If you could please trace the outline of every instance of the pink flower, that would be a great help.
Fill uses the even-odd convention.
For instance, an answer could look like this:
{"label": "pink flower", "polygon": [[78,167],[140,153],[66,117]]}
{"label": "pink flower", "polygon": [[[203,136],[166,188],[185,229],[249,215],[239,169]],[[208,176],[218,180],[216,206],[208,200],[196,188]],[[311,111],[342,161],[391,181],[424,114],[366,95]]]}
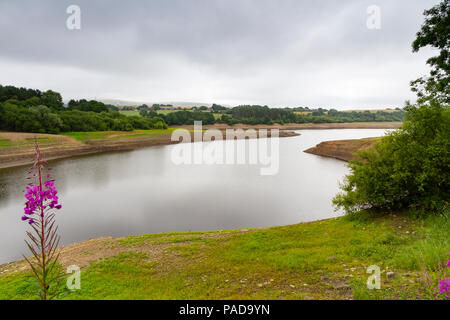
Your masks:
{"label": "pink flower", "polygon": [[440,293],[448,297],[450,296],[450,278],[445,279],[439,280],[439,293]]}
{"label": "pink flower", "polygon": [[[59,243],[60,238],[56,231],[58,227],[54,228],[54,217],[53,210],[61,208],[57,195],[57,191],[53,180],[44,180],[42,172],[45,169],[36,137],[35,138],[35,163],[28,173],[32,176],[28,178],[35,182],[28,183],[26,187],[24,214],[20,219],[32,225],[32,230],[26,233],[31,241],[25,241],[37,262],[32,262],[25,258],[32,268],[36,267],[40,270],[44,270],[48,273],[33,273],[39,285],[39,292],[41,299],[46,300],[55,296],[57,292],[54,284],[57,278],[52,276],[58,257],[46,259],[42,257],[54,257]],[[34,170],[36,173],[32,174]]]}
{"label": "pink flower", "polygon": [[35,214],[39,214],[43,218],[48,209],[61,209],[61,204],[59,204],[59,200],[57,194],[58,192],[54,184],[54,180],[47,180],[42,183],[42,186],[31,183],[26,186],[26,192],[25,197],[27,201],[26,201],[24,210],[25,216],[22,217],[22,221],[27,221],[31,224],[35,221],[26,215],[31,216]]}

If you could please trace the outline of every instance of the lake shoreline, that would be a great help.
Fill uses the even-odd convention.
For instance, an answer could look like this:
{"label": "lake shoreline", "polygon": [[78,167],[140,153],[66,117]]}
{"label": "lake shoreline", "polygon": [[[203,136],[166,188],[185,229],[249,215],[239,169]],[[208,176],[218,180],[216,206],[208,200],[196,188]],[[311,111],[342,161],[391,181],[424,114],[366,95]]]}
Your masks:
{"label": "lake shoreline", "polygon": [[[176,141],[171,141],[171,134],[164,134],[130,138],[126,137],[140,132],[138,131],[130,133],[128,132],[119,132],[112,134],[105,139],[95,139],[84,141],[77,140],[69,136],[45,134],[37,134],[41,137],[48,137],[48,139],[54,139],[56,142],[48,145],[41,145],[41,150],[46,160],[52,160],[110,152],[125,151],[130,151],[146,147],[169,145],[179,143]],[[202,130],[215,129],[223,132],[228,129],[253,129],[257,130],[262,129],[279,129],[279,137],[291,137],[299,134],[288,130],[311,130],[315,129],[319,130],[334,129],[394,129],[401,126],[401,122],[368,122],[366,123],[326,123],[316,124],[312,123],[300,124],[249,125],[239,124],[232,126],[225,124],[203,125]],[[34,152],[32,145],[28,144],[27,146],[6,148],[0,148],[0,169],[29,165],[32,163]],[[12,139],[32,139],[36,134],[30,133],[1,132],[0,136],[6,136]],[[173,130],[178,128],[190,130],[193,130],[193,125],[186,125],[169,128]],[[270,130],[267,135],[270,136]]]}
{"label": "lake shoreline", "polygon": [[[81,141],[72,138],[59,135],[39,134],[39,137],[44,137],[50,139],[55,139],[54,143],[40,146],[41,152],[45,160],[53,160],[111,152],[126,151],[131,151],[146,147],[170,145],[181,143],[178,141],[172,141],[171,134],[138,137],[134,138],[127,138],[127,132],[121,132],[104,139]],[[34,147],[29,143],[26,147],[16,147],[4,149],[0,149],[0,169],[29,165],[31,165],[34,157]],[[19,135],[23,138],[28,140],[32,139],[35,134],[29,133],[18,133],[8,132],[0,134],[15,138]],[[298,136],[299,134],[292,131],[279,131],[279,137],[289,137]],[[226,139],[225,131],[221,130],[225,139]],[[271,134],[269,130],[266,137],[270,137]],[[191,132],[191,137],[193,142],[193,132]],[[239,137],[238,135],[238,139],[245,138],[245,136]]]}
{"label": "lake shoreline", "polygon": [[[277,141],[264,139],[261,149],[275,146],[278,152],[266,150],[269,162],[263,162],[257,158],[255,164],[227,165],[223,156],[228,149],[221,148],[223,163],[218,162],[211,166],[204,162],[202,166],[194,165],[177,165],[180,153],[172,151],[181,150],[194,151],[191,144],[167,147],[148,148],[132,152],[111,152],[103,154],[74,157],[60,161],[49,161],[48,166],[52,168],[52,176],[64,192],[75,189],[64,196],[66,225],[80,226],[69,230],[65,243],[72,243],[90,238],[159,232],[265,227],[338,216],[327,200],[334,195],[338,186],[337,182],[348,172],[344,163],[309,155],[304,150],[323,141],[334,139],[356,139],[384,134],[385,129],[347,129],[343,130],[305,130],[296,132],[297,136]],[[27,166],[0,170],[5,203],[1,211],[11,229],[17,227],[17,221],[9,216],[9,212],[21,212]],[[75,132],[59,136],[38,136],[40,147],[44,149],[54,142],[43,138],[60,138],[66,140],[66,144],[99,143],[114,142],[118,139],[130,141],[139,138],[156,138],[155,134],[171,134],[171,129],[156,131],[124,132],[118,137],[118,132]],[[136,190],[132,194],[133,209],[127,216],[130,220],[130,225],[122,226],[121,219],[104,224],[101,215],[108,212],[107,216],[117,217],[128,210],[120,199],[124,190]],[[18,258],[11,246],[5,246],[0,263]],[[276,216],[271,215],[274,198],[286,203]],[[222,143],[203,143],[203,151],[216,150]],[[227,207],[222,210],[216,209],[216,199],[227,199]],[[272,177],[260,177],[263,168],[274,169]],[[22,141],[34,142],[32,134],[18,134]],[[158,222],[148,224],[148,207],[158,208],[149,212]],[[85,200],[91,193],[91,189],[96,191],[95,201],[89,203]],[[317,194],[313,185],[317,184],[320,189],[321,201],[315,198]],[[235,219],[231,219],[232,212],[246,211]],[[192,204],[185,200],[186,189],[191,194]],[[180,209],[193,214],[178,216]],[[167,186],[153,190],[148,197],[151,186]],[[303,184],[297,185],[297,177],[303,177]],[[260,186],[259,182],[264,179],[271,182]],[[4,238],[11,240],[17,233],[10,236],[3,234]],[[258,190],[252,194],[247,193],[249,189]],[[321,174],[325,175],[323,179],[315,180]],[[273,190],[284,190],[276,195]],[[235,151],[234,157],[239,159],[239,154]],[[87,226],[81,226],[84,218]],[[82,235],[73,230],[82,230]],[[272,196],[261,198],[261,194]],[[262,145],[253,139],[255,145]],[[22,238],[15,242],[22,244]],[[230,219],[222,219],[229,214]],[[201,194],[197,199],[194,193]],[[197,208],[200,201],[202,208]]]}
{"label": "lake shoreline", "polygon": [[328,157],[348,162],[357,158],[357,153],[361,150],[370,148],[380,139],[374,138],[366,138],[362,139],[338,140],[324,141],[304,151],[306,153],[312,154],[324,157]]}
{"label": "lake shoreline", "polygon": [[[82,290],[71,292],[63,299],[122,299],[131,297],[141,299],[202,299],[209,298],[220,300],[249,298],[254,299],[306,300],[329,299],[405,299],[400,293],[406,293],[408,299],[416,299],[422,272],[414,263],[419,252],[418,245],[434,243],[446,229],[445,223],[433,224],[429,220],[422,223],[406,214],[397,213],[375,217],[367,221],[361,219],[358,223],[346,217],[333,218],[276,227],[224,230],[204,232],[182,232],[147,234],[116,238],[110,237],[95,238],[61,247],[60,262],[64,268],[70,265],[78,265],[82,271]],[[17,290],[18,284],[27,289],[31,273],[27,262],[23,259],[0,265],[0,299],[34,299],[34,290]],[[364,289],[368,277],[366,268],[373,263],[374,257],[360,254],[366,248],[376,246],[394,252],[383,265],[383,288],[374,294],[372,290]],[[378,243],[387,235],[401,240],[384,245]],[[98,286],[106,289],[106,293],[97,291]],[[281,244],[285,253],[280,256],[279,251]],[[98,272],[104,270],[114,270],[114,272]],[[130,280],[137,284],[130,287]],[[410,242],[417,245],[412,247]]]}

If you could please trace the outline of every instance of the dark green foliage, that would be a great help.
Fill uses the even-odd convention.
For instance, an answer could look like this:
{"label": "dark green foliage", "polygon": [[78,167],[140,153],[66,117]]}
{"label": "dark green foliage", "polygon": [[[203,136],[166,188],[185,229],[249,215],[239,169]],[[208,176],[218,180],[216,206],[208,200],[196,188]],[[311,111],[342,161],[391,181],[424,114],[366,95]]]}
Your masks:
{"label": "dark green foliage", "polygon": [[1,106],[2,111],[0,114],[0,130],[19,132],[57,133],[61,132],[62,120],[57,114],[52,112],[48,107],[44,106],[20,107],[8,102]]}
{"label": "dark green foliage", "polygon": [[16,104],[24,106],[31,106],[44,105],[52,109],[58,110],[62,110],[64,106],[63,103],[62,98],[60,94],[51,90],[45,91],[47,92],[42,92],[39,90],[22,88],[18,88],[13,86],[4,86],[0,85],[0,103],[10,100],[16,101]]}
{"label": "dark green foliage", "polygon": [[53,90],[49,90],[41,94],[40,101],[40,103],[52,109],[57,110],[62,110],[64,107],[63,100],[61,94],[57,92],[51,91]]}
{"label": "dark green foliage", "polygon": [[220,120],[220,122],[227,123],[229,125],[234,125],[238,123],[238,121],[237,120],[232,118],[231,115],[227,114],[223,114]]}
{"label": "dark green foliage", "polygon": [[103,103],[95,100],[88,101],[84,99],[82,99],[78,101],[74,100],[70,100],[68,104],[68,109],[71,110],[90,111],[100,113],[100,112],[104,112],[109,110],[107,106]]}
{"label": "dark green foliage", "polygon": [[[239,122],[247,124],[298,123],[337,123],[360,122],[375,122],[398,121],[402,121],[404,117],[404,111],[400,110],[389,112],[379,111],[375,113],[369,111],[361,112],[352,111],[350,112],[338,111],[332,108],[330,111],[320,108],[312,110],[310,109],[296,108],[292,109],[288,108],[270,108],[266,106],[260,106],[254,105],[252,106],[240,106],[236,107],[231,110],[232,117]],[[310,112],[307,114],[298,114],[293,111],[300,110]]]}
{"label": "dark green foliage", "polygon": [[139,111],[139,113],[142,117],[149,118],[158,117],[158,113],[152,110],[148,110],[142,109]]}
{"label": "dark green foliage", "polygon": [[120,109],[116,106],[108,104],[106,104],[107,108],[110,110],[115,111],[119,111]]}
{"label": "dark green foliage", "polygon": [[68,109],[63,107],[61,95],[50,90],[43,93],[38,90],[34,90],[21,88],[16,88],[11,86],[5,87],[0,86],[0,130],[18,132],[57,133],[75,131],[107,131],[111,130],[122,131],[130,131],[136,129],[166,129],[167,125],[162,118],[156,116],[145,118],[136,116],[130,117],[121,114],[117,111],[111,110],[110,106],[94,100],[88,101],[83,99],[78,101],[72,100],[69,102]]}
{"label": "dark green foliage", "polygon": [[219,105],[218,105],[214,103],[211,108],[213,112],[224,111],[222,110],[227,110],[227,108],[223,106]]}
{"label": "dark green foliage", "polygon": [[412,44],[413,52],[417,52],[422,48],[429,46],[435,49],[440,55],[429,58],[427,62],[431,67],[430,76],[420,78],[412,82],[412,88],[417,94],[422,101],[433,99],[441,102],[450,103],[450,0],[444,0],[439,4],[424,12],[425,17],[425,21],[417,35],[417,37]]}
{"label": "dark green foliage", "polygon": [[361,160],[350,162],[351,173],[341,187],[344,192],[335,197],[334,204],[345,209],[349,213],[364,209],[378,209],[389,210],[410,208],[442,211],[447,206],[450,199],[450,108],[432,100],[417,107],[408,105],[406,118],[403,127],[383,138],[373,149],[360,152]]}
{"label": "dark green foliage", "polygon": [[409,208],[418,209],[424,212],[448,210],[450,195],[450,94],[449,88],[450,70],[450,58],[449,54],[450,42],[450,0],[445,0],[436,6],[424,12],[426,19],[412,45],[415,52],[421,48],[429,45],[439,50],[439,56],[430,58],[427,62],[432,68],[430,76],[411,82],[412,90],[418,93],[417,107],[407,103],[406,109],[406,118],[402,128],[386,137],[371,150],[360,152],[362,160],[350,162],[351,173],[341,187],[344,192],[335,197],[334,204],[350,213],[367,208],[388,210]]}
{"label": "dark green foliage", "polygon": [[[171,112],[165,115],[154,112],[162,107],[171,107],[171,105],[154,104],[151,109],[146,105],[142,105],[137,108],[142,117],[128,117],[119,113],[117,107],[93,100],[70,100],[66,109],[63,104],[61,94],[50,90],[45,92],[37,90],[21,88],[10,86],[0,86],[0,130],[51,133],[74,131],[130,130],[137,129],[165,128],[169,125],[191,125],[196,121],[201,121],[205,125],[223,122],[232,125],[239,123],[250,124],[264,124],[271,125],[277,123],[281,124],[290,123],[326,123],[388,121],[402,121],[405,112],[399,109],[392,112],[345,112],[334,110],[302,108],[272,108],[256,105],[239,106],[230,109],[213,103],[210,111],[205,105],[189,111],[184,110]],[[136,107],[122,107],[122,110],[136,110]],[[215,119],[213,113],[222,113],[221,117]],[[307,111],[309,114],[300,114],[295,111]]]}
{"label": "dark green foliage", "polygon": [[142,105],[137,107],[137,110],[148,110],[151,109],[147,106],[149,105],[144,104]]}
{"label": "dark green foliage", "polygon": [[269,108],[268,106],[248,105],[243,106],[239,106],[232,109],[232,117],[242,123],[249,124],[269,124],[274,122],[283,123],[296,123],[296,114],[289,109]]}
{"label": "dark green foliage", "polygon": [[40,98],[42,94],[43,93],[39,90],[23,88],[19,88],[12,86],[4,86],[0,85],[0,102],[3,102],[12,99],[21,101],[30,99],[34,97],[36,97]]}
{"label": "dark green foliage", "polygon": [[172,112],[165,115],[160,115],[165,121],[169,125],[193,125],[194,121],[202,121],[202,125],[214,124],[215,120],[213,114],[209,112],[195,111],[175,111],[177,112]]}

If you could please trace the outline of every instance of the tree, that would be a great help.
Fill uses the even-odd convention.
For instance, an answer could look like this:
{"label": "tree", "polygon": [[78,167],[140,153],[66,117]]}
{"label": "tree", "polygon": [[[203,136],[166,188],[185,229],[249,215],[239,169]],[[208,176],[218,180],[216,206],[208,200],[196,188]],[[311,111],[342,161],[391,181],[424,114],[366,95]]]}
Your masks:
{"label": "tree", "polygon": [[34,119],[38,124],[39,122],[40,127],[39,131],[43,133],[59,133],[62,126],[62,121],[58,115],[54,113],[52,113],[50,109],[45,106],[41,105],[34,107],[30,108],[31,113]]}
{"label": "tree", "polygon": [[347,176],[342,188],[343,192],[334,198],[333,202],[336,206],[344,208],[348,212],[354,212],[364,209],[375,209],[392,210],[408,208],[420,208],[434,210],[443,209],[450,200],[450,151],[450,109],[432,100],[418,107],[409,105],[405,122],[401,128],[385,137],[371,149],[360,152],[360,159],[348,163],[352,173]]}
{"label": "tree", "polygon": [[211,108],[213,112],[217,112],[219,111],[226,110],[227,108],[223,106],[213,103]]}
{"label": "tree", "polygon": [[62,97],[60,93],[51,90],[45,91],[47,92],[42,93],[41,100],[41,104],[47,106],[52,109],[59,110],[63,109],[64,106]]}
{"label": "tree", "polygon": [[412,44],[413,52],[417,52],[422,48],[428,46],[439,50],[439,55],[430,58],[426,61],[432,68],[429,76],[420,78],[411,82],[412,90],[417,93],[419,100],[422,101],[433,99],[439,102],[450,103],[450,0],[445,0],[429,10],[424,11],[425,21],[417,35],[417,37]]}
{"label": "tree", "polygon": [[142,105],[137,107],[137,110],[149,110],[149,107],[145,104]]}
{"label": "tree", "polygon": [[362,209],[374,209],[393,210],[409,208],[441,212],[447,208],[450,201],[450,128],[449,87],[449,30],[450,26],[449,15],[450,9],[449,0],[445,0],[425,13],[426,19],[413,44],[414,52],[427,45],[440,49],[439,56],[431,58],[426,62],[432,66],[431,76],[413,81],[412,88],[418,95],[417,106],[407,103],[405,120],[401,128],[385,137],[371,149],[359,152],[360,159],[348,163],[351,171],[341,188],[343,192],[334,198],[333,203],[349,212],[356,212]]}

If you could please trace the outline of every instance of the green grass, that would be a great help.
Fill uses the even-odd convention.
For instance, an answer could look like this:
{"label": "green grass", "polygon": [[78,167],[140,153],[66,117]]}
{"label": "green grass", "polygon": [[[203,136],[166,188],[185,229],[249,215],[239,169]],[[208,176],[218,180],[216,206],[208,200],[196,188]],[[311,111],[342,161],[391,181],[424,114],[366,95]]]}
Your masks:
{"label": "green grass", "polygon": [[[166,115],[173,112],[180,111],[182,110],[157,110],[156,112],[159,114]],[[188,109],[188,110],[185,111],[192,111]]]}
{"label": "green grass", "polygon": [[60,135],[71,137],[84,142],[91,140],[112,139],[123,139],[141,137],[151,137],[163,135],[168,135],[172,133],[176,128],[169,128],[167,129],[162,129],[140,130],[136,130],[128,132],[120,131],[107,131],[85,132],[75,132],[63,133]]}
{"label": "green grass", "polygon": [[[82,268],[81,290],[60,297],[64,299],[382,299],[407,299],[416,298],[422,269],[422,261],[431,272],[435,272],[439,261],[447,261],[446,255],[450,250],[450,225],[448,217],[440,216],[421,219],[399,214],[372,218],[360,213],[360,215],[273,228],[206,232],[170,233],[126,237],[105,242],[105,248],[113,248],[119,252],[113,256],[91,262]],[[0,299],[35,299],[33,284],[26,281],[30,274],[10,271],[0,275]],[[378,265],[382,271],[381,290],[370,290],[366,288],[367,277],[366,268],[371,265]],[[388,280],[386,276],[387,271],[395,272],[394,279]]]}
{"label": "green grass", "polygon": [[4,148],[11,147],[13,143],[9,140],[5,138],[1,138],[0,136],[0,148]]}
{"label": "green grass", "polygon": [[[26,147],[33,146],[34,144],[34,138],[28,138],[20,140],[12,141],[6,138],[4,138],[0,136],[0,149],[18,148],[22,147]],[[45,136],[39,136],[37,133],[37,139],[40,146],[46,146],[51,145],[58,142],[59,139],[57,137]]]}
{"label": "green grass", "polygon": [[139,111],[135,110],[120,110],[119,112],[124,115],[127,116],[140,116],[140,115]]}

